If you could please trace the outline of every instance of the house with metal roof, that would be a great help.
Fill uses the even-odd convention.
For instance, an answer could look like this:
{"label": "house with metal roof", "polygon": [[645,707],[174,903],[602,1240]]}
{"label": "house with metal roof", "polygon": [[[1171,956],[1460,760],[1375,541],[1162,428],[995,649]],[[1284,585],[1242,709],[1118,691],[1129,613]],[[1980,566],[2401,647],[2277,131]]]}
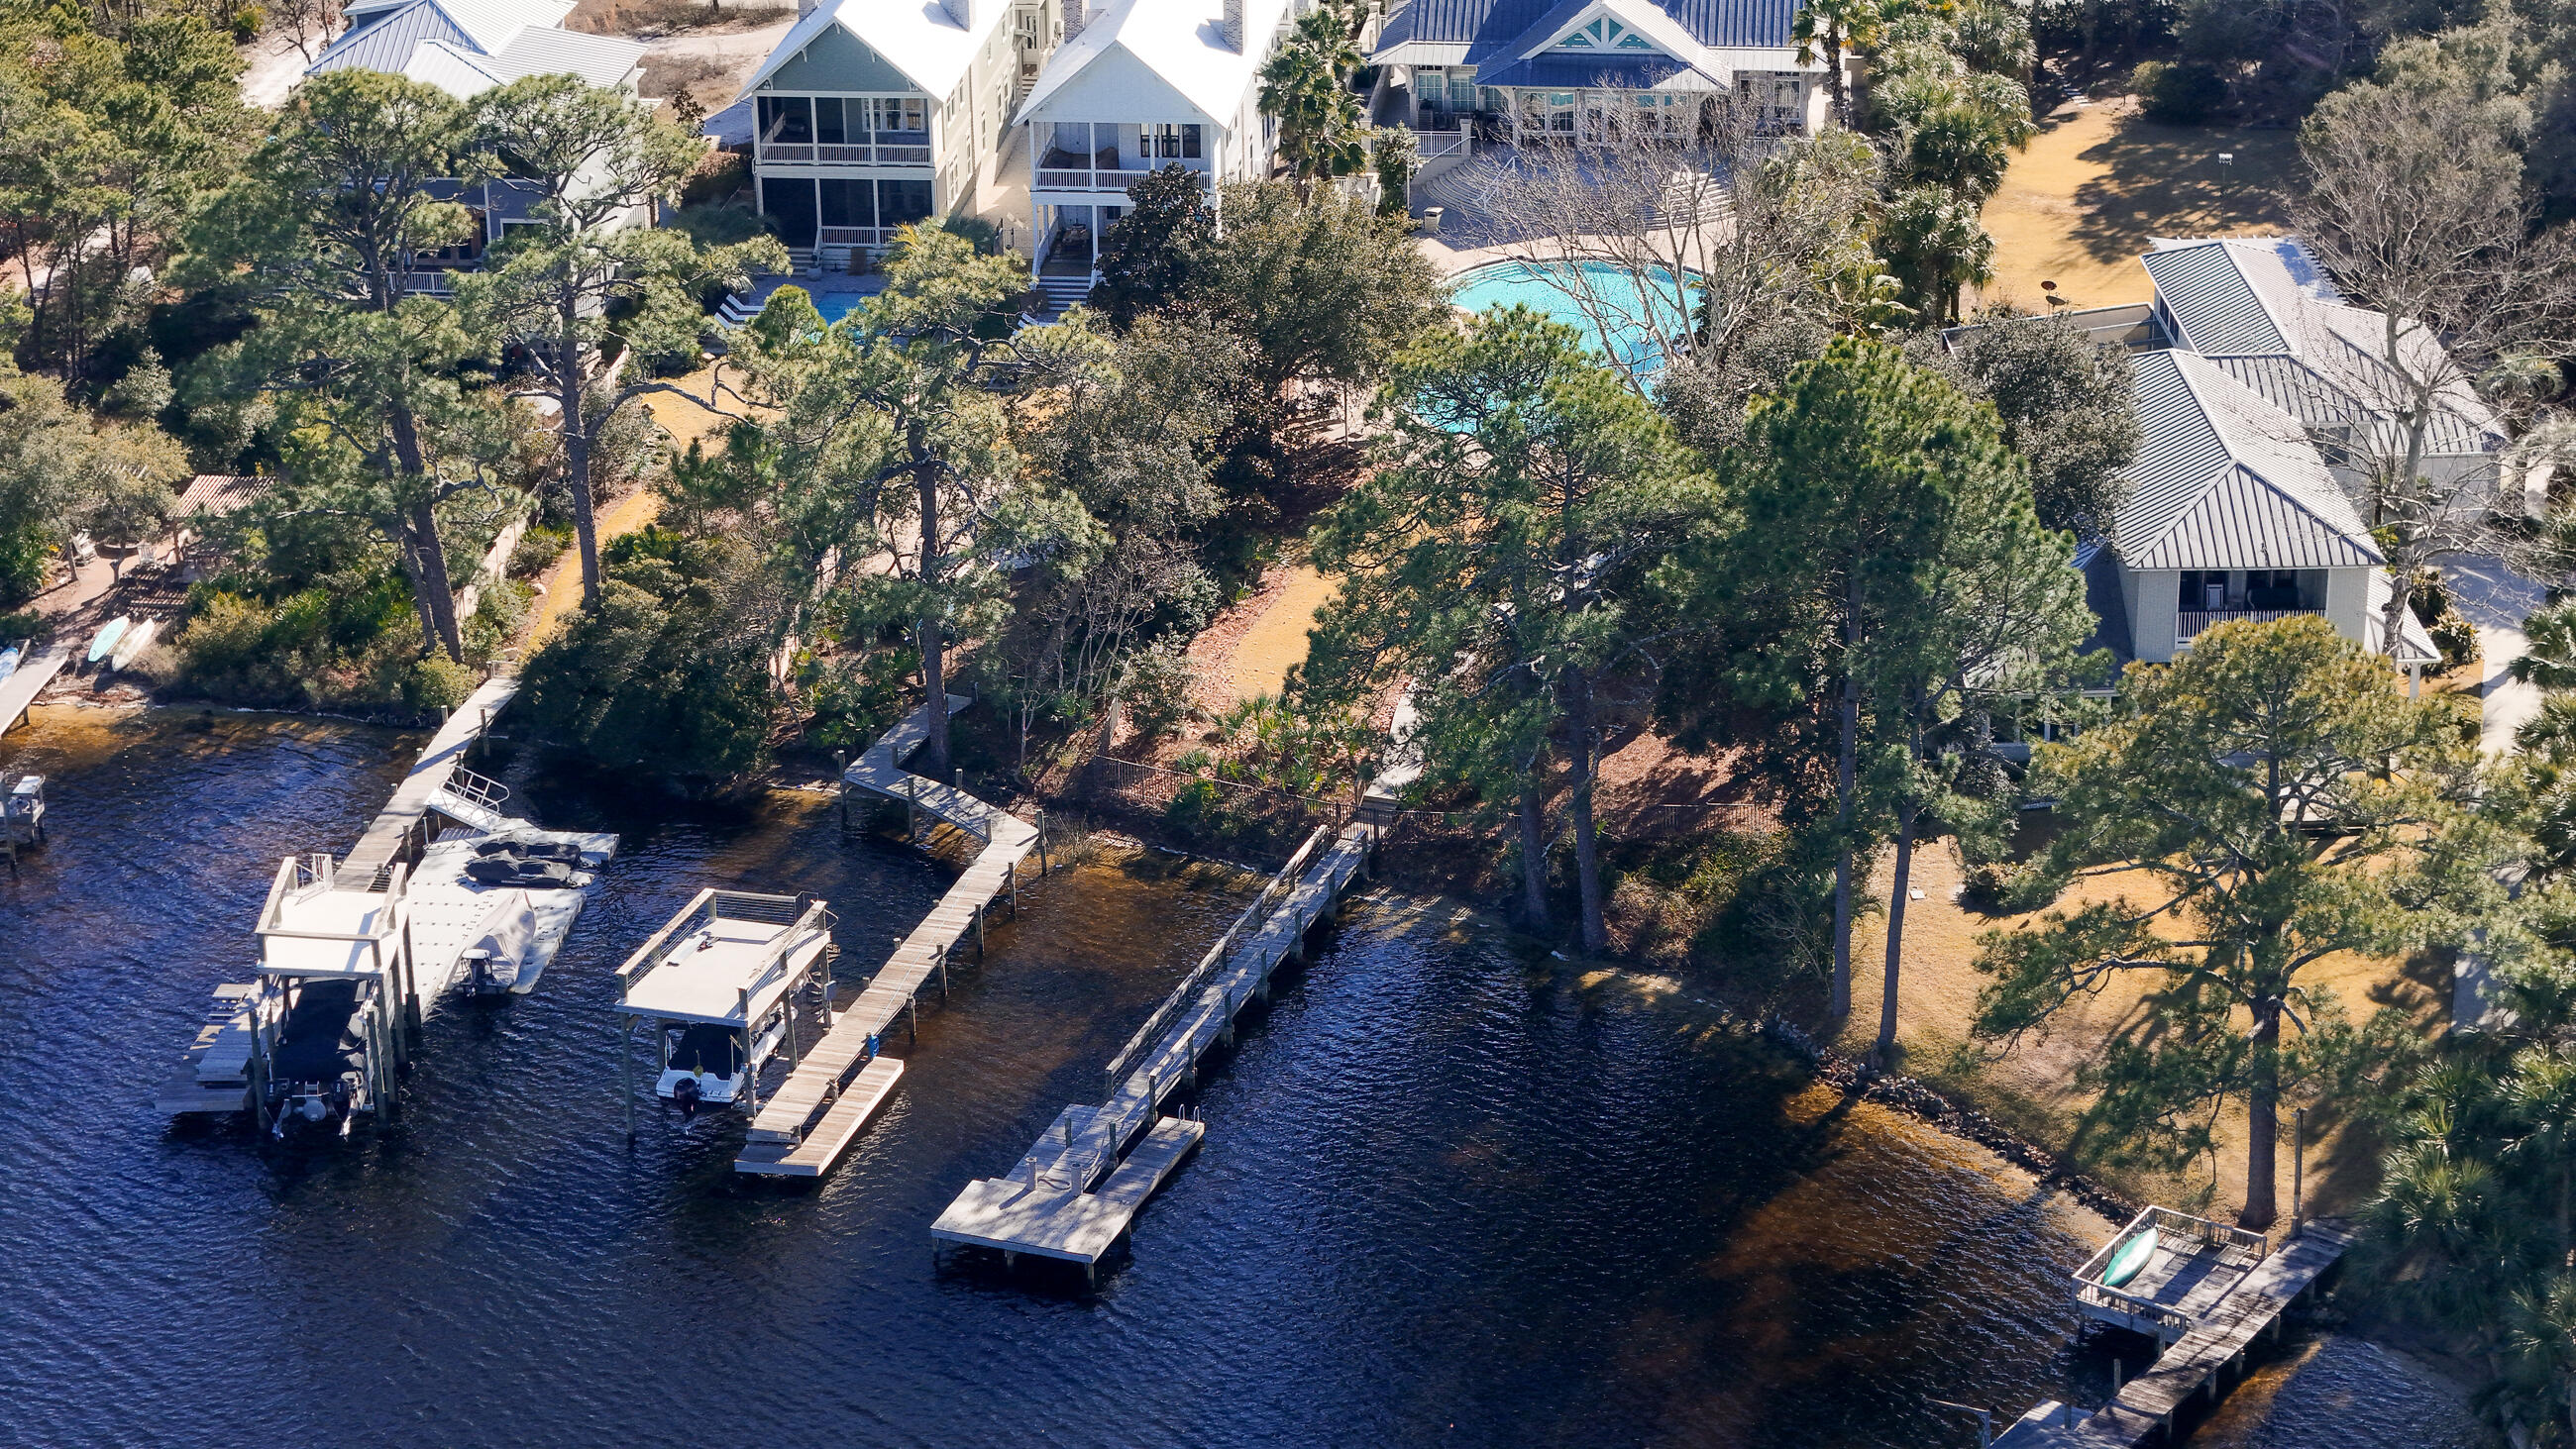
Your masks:
{"label": "house with metal roof", "polygon": [[563,30],[560,23],[574,7],[573,0],[363,0],[346,8],[347,27],[306,70],[306,76],[342,69],[365,69],[392,73],[437,86],[462,100],[529,75],[570,74],[596,86],[632,89],[638,79],[645,47],[630,40]]}
{"label": "house with metal roof", "polygon": [[2375,461],[2404,452],[2399,419],[2413,409],[2417,385],[2430,380],[2435,396],[2424,475],[2448,481],[2495,476],[2507,440],[2502,426],[2430,332],[2417,323],[2346,303],[2305,250],[2293,238],[2165,240],[2141,259],[2155,284],[2150,323],[2162,344],[2196,353],[2298,420],[2349,489],[2364,485]]}
{"label": "house with metal roof", "polygon": [[1823,61],[1800,63],[1792,31],[1800,0],[1397,0],[1380,31],[1370,59],[1386,69],[1377,114],[1405,118],[1418,129],[1444,130],[1473,115],[1513,142],[1595,140],[1639,128],[1664,134],[1691,134],[1712,102],[1726,96],[1754,106],[1769,129],[1814,131],[1824,124],[1829,103]]}
{"label": "house with metal roof", "polygon": [[1065,38],[1017,114],[1029,137],[1029,179],[1038,266],[1088,278],[1105,231],[1124,213],[1130,187],[1154,170],[1177,166],[1212,191],[1222,182],[1267,175],[1276,150],[1276,123],[1259,112],[1259,72],[1311,0],[1109,0],[1104,4],[1066,0]]}
{"label": "house with metal roof", "polygon": [[[2383,652],[2381,626],[2389,586],[2383,556],[2351,501],[2308,436],[2306,425],[2213,359],[2175,348],[2141,353],[2133,359],[2139,443],[2113,527],[2079,553],[2093,607],[2103,620],[2102,640],[2130,659],[2168,662],[2203,630],[2222,621],[2317,613],[2372,652]],[[2439,659],[2421,624],[2407,612],[2395,659],[2411,672]]]}
{"label": "house with metal roof", "polygon": [[981,210],[981,189],[994,182],[1016,108],[1066,29],[1060,0],[803,0],[798,21],[753,74],[740,99],[754,108],[751,159],[757,204],[801,264],[845,265],[854,250],[877,252],[903,224]]}

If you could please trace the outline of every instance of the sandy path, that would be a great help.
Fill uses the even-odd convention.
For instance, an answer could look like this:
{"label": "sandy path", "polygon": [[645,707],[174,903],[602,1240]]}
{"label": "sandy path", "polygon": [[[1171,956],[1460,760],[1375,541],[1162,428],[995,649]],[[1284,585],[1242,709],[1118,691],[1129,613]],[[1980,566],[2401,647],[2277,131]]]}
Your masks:
{"label": "sandy path", "polygon": [[[581,597],[577,546],[566,550],[536,581],[541,594],[533,601],[522,631],[523,648],[530,652],[543,644],[564,618],[578,609]],[[643,404],[679,448],[718,431],[727,420],[685,399],[666,393],[648,394]],[[596,520],[602,550],[611,539],[648,527],[658,516],[662,499],[651,487],[640,487],[610,505]],[[710,382],[710,373],[703,370],[677,380],[679,385],[703,392]]]}
{"label": "sandy path", "polygon": [[1279,695],[1290,667],[1306,658],[1309,631],[1319,610],[1331,597],[1336,584],[1305,564],[1275,566],[1266,573],[1258,590],[1221,612],[1191,644],[1188,653],[1199,674],[1195,694],[1200,707],[1213,711],[1260,694]]}

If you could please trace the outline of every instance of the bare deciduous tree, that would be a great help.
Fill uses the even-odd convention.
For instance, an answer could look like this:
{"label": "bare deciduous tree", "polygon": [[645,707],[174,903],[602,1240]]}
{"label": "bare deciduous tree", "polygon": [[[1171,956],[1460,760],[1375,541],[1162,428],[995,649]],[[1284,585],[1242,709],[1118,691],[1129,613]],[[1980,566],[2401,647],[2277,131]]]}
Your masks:
{"label": "bare deciduous tree", "polygon": [[[1879,164],[1865,141],[1845,133],[1819,138],[1766,136],[1755,109],[1713,100],[1703,111],[1645,92],[1605,85],[1580,120],[1585,130],[1482,163],[1469,181],[1505,254],[1531,265],[1601,334],[1640,339],[1612,360],[1642,393],[1666,365],[1687,359],[1696,370],[1734,371],[1763,335],[1785,318],[1804,315],[1817,323],[1816,351],[1837,325],[1866,327],[1889,318],[1886,297],[1865,240]],[[1542,266],[1576,255],[1603,264],[1589,267]]]}
{"label": "bare deciduous tree", "polygon": [[[2347,88],[2321,105],[2301,136],[2311,184],[2292,204],[2301,235],[2339,285],[2386,315],[2365,362],[2336,368],[2334,378],[2369,416],[2356,419],[2341,444],[2347,471],[2359,475],[2362,507],[2384,545],[2393,586],[2383,605],[2383,647],[2394,654],[2415,574],[2439,557],[2479,547],[2499,479],[2495,439],[2464,439],[2457,434],[2492,430],[2484,385],[2529,375],[2532,363],[2576,358],[2576,229],[2539,227],[2509,132],[2513,120],[2468,77],[2435,70]],[[2472,463],[2460,457],[2482,445],[2490,452]]]}

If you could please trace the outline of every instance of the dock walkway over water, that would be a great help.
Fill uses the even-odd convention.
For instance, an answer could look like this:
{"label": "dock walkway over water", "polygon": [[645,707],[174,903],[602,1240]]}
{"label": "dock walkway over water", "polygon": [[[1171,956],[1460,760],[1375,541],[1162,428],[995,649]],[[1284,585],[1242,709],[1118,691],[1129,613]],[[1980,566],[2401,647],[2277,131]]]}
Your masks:
{"label": "dock walkway over water", "polygon": [[0,683],[0,733],[5,733],[25,716],[37,696],[73,658],[73,645],[68,642],[56,642],[22,660],[18,668]]}
{"label": "dock walkway over water", "polygon": [[1302,958],[1306,933],[1365,871],[1380,828],[1373,815],[1364,814],[1335,834],[1329,825],[1314,832],[1105,1069],[1108,1099],[1098,1106],[1068,1105],[1009,1174],[970,1183],[932,1225],[933,1241],[1001,1251],[1010,1262],[1026,1254],[1082,1264],[1088,1277],[1126,1232],[1139,1209],[1205,1135],[1201,1122],[1161,1115],[1164,1102],[1193,1083],[1200,1059],[1215,1045],[1232,1042],[1236,1019],[1250,1001],[1268,998],[1270,979],[1282,962]]}
{"label": "dock walkway over water", "polygon": [[[871,746],[843,773],[843,790],[900,802],[983,841],[981,850],[854,1000],[835,1012],[826,1007],[827,1028],[754,1117],[735,1169],[746,1174],[817,1178],[831,1168],[895,1086],[902,1064],[877,1057],[874,1046],[935,973],[945,986],[949,958],[971,931],[980,956],[986,914],[996,899],[1008,895],[1015,909],[1020,861],[1039,848],[1039,829],[955,787],[911,773],[902,764],[929,735],[929,706],[924,704]],[[952,715],[971,701],[951,694],[946,705]]]}
{"label": "dock walkway over water", "polygon": [[2305,1224],[2281,1245],[2248,1266],[2208,1302],[2194,1305],[2190,1324],[2144,1373],[2124,1385],[2110,1402],[2089,1416],[2055,1402],[2037,1406],[1995,1440],[1994,1449],[2136,1449],[2154,1443],[2174,1444],[2177,1422],[2199,1401],[2215,1404],[2258,1341],[2278,1336],[2285,1312],[2336,1264],[2356,1236],[2340,1223],[2321,1220]]}
{"label": "dock walkway over water", "polygon": [[388,801],[337,868],[342,889],[370,890],[393,862],[430,843],[429,814],[434,810],[485,829],[493,828],[478,817],[486,813],[480,800],[455,798],[449,788],[471,747],[488,731],[492,719],[514,698],[519,686],[514,676],[497,676],[484,682],[440,727]]}

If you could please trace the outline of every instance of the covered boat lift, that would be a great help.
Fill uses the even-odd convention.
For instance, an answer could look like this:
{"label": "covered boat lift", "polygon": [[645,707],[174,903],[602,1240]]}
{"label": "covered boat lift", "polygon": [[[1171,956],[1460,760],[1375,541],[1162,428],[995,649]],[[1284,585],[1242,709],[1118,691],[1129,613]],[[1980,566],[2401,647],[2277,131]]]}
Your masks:
{"label": "covered boat lift", "polygon": [[649,1027],[657,1048],[657,1084],[673,1070],[668,1027],[703,1026],[733,1033],[740,1044],[739,1077],[731,1090],[730,1104],[751,1114],[759,1110],[760,1041],[775,1024],[792,1065],[798,1051],[793,1008],[796,993],[810,983],[818,988],[822,1025],[830,1026],[829,968],[837,954],[830,942],[834,919],[824,901],[809,897],[704,889],[618,968],[619,999],[613,1009],[621,1016],[620,1064],[628,1137],[635,1136],[633,1036],[639,1022]]}

